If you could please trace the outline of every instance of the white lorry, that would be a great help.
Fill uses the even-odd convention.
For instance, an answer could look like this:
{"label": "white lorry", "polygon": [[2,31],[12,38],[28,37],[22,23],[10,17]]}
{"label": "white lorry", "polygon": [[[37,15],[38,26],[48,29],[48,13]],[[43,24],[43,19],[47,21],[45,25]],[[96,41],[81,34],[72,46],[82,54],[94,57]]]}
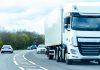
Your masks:
{"label": "white lorry", "polygon": [[60,61],[64,61],[68,64],[72,64],[72,63],[77,61],[88,62],[92,60],[96,60],[100,65],[100,3],[98,2],[92,2],[88,3],[83,2],[85,3],[81,3],[73,4],[75,3],[65,5],[63,9],[56,9],[46,18],[45,27],[45,44],[47,47],[47,54],[49,59],[54,59],[59,62]]}

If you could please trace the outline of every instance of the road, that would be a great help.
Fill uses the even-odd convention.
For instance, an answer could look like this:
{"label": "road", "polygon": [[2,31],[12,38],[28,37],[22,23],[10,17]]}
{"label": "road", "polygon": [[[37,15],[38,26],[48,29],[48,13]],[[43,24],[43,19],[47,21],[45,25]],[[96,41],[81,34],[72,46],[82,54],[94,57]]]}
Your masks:
{"label": "road", "polygon": [[3,53],[5,54],[0,54],[0,70],[16,70],[14,69],[19,70],[15,64],[13,62],[13,56],[16,54]]}
{"label": "road", "polygon": [[7,53],[1,54],[0,52],[0,70],[85,70],[83,69],[88,70],[100,70],[100,65],[96,64],[98,63],[83,64],[77,63],[79,64],[68,65],[62,62],[57,62],[54,60],[48,60],[45,54],[38,54],[37,55],[36,50],[20,50],[18,51],[14,51],[14,52],[13,54]]}
{"label": "road", "polygon": [[35,53],[37,52],[34,51],[26,53],[25,57],[31,61],[49,70],[85,70],[83,69],[88,70],[100,70],[100,64],[99,66],[96,62],[88,64],[84,64],[80,63],[71,65],[67,65],[66,63],[61,62],[57,62],[54,60],[48,60],[45,54],[37,54]]}
{"label": "road", "polygon": [[24,57],[25,54],[29,52],[31,52],[31,49],[30,51],[26,50],[21,50],[17,51],[14,51],[14,53],[3,53],[1,54],[0,52],[0,70],[46,70],[46,69],[40,66],[35,64],[35,63],[28,60]]}

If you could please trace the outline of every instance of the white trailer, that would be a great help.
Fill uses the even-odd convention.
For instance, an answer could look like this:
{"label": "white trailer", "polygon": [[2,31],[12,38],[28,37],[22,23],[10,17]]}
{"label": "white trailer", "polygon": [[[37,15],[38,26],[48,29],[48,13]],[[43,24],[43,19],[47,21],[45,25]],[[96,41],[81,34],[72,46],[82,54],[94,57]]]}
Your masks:
{"label": "white trailer", "polygon": [[98,61],[99,64],[100,62],[100,2],[85,2],[83,3],[76,3],[66,4],[63,9],[56,9],[47,17],[45,27],[45,45],[46,45],[48,49],[47,54],[49,59],[56,59],[56,61],[66,61],[67,64],[72,64],[74,62],[79,61],[83,61],[88,62],[92,60],[94,60]]}
{"label": "white trailer", "polygon": [[45,24],[46,22],[45,27],[45,45],[49,48],[47,49],[48,51],[48,55],[49,59],[54,59],[52,58],[56,56],[56,54],[57,50],[56,50],[58,47],[59,46],[62,44],[62,39],[61,41],[62,37],[62,29],[63,15],[63,9],[58,8],[54,10],[47,18]]}

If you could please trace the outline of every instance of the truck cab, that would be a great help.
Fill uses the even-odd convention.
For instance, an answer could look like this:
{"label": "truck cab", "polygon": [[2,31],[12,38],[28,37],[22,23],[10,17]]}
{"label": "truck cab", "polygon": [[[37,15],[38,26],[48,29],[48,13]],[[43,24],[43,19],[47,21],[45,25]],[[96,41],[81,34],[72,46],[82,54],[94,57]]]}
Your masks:
{"label": "truck cab", "polygon": [[100,63],[100,2],[88,2],[90,3],[86,2],[87,3],[83,2],[85,3],[75,3],[67,4],[64,8],[64,27],[63,40],[63,44],[65,44],[67,48],[66,55],[65,53],[66,58],[65,56],[66,63],[70,63],[69,64],[73,62],[74,61],[86,61],[86,62],[91,60],[95,60],[99,62],[97,63]]}

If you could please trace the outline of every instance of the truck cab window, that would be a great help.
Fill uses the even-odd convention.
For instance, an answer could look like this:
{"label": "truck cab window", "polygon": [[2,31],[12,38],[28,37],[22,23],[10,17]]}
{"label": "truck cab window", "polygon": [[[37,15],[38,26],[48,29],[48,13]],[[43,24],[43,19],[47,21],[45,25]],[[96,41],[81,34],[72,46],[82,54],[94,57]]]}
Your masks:
{"label": "truck cab window", "polygon": [[100,17],[73,17],[72,22],[72,29],[77,30],[85,30],[92,31],[96,31],[100,30]]}

